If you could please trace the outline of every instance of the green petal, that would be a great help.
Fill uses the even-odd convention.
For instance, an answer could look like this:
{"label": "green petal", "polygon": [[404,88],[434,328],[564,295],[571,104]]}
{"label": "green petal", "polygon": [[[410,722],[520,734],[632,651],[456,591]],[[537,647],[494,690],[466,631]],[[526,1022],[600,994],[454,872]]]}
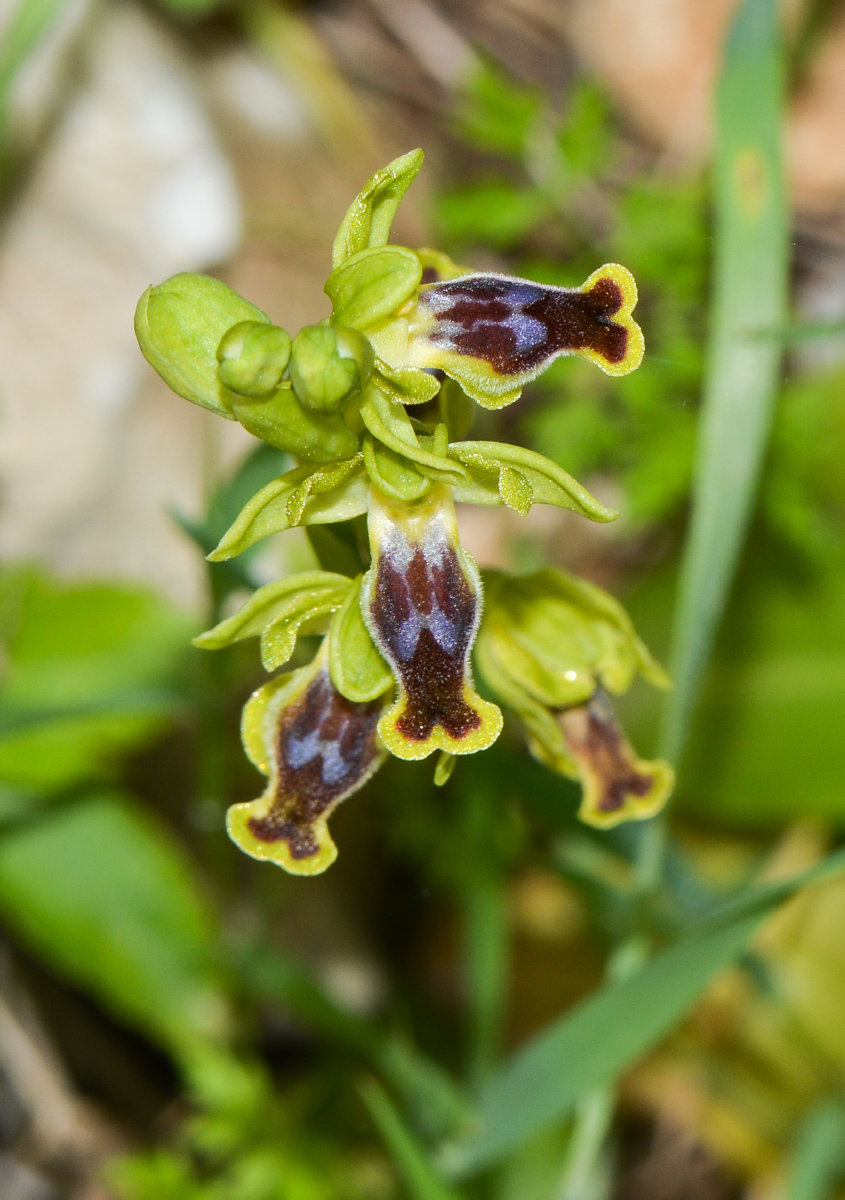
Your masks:
{"label": "green petal", "polygon": [[410,501],[419,499],[431,488],[430,480],[419,471],[409,459],[388,448],[367,433],[363,442],[363,452],[365,465],[370,479],[385,495],[397,500]]}
{"label": "green petal", "polygon": [[367,248],[385,245],[388,240],[392,223],[400,201],[418,173],[424,158],[423,150],[416,149],[394,160],[369,180],[350,207],[340,227],[333,246],[332,265],[337,267],[351,256]]}
{"label": "green petal", "polygon": [[499,659],[517,684],[531,694],[537,701],[554,709],[582,703],[590,697],[597,681],[614,694],[628,690],[638,670],[659,686],[666,686],[666,675],[645,649],[622,606],[603,590],[554,567],[527,576],[509,577],[492,572],[487,575],[488,602],[481,637],[495,642]]}
{"label": "green petal", "polygon": [[350,519],[366,512],[368,503],[368,484],[362,455],[352,459],[318,468],[298,467],[268,484],[249,501],[208,559],[214,562],[225,561],[243,552],[262,538],[298,525],[333,523]]}
{"label": "green petal", "polygon": [[381,389],[404,404],[421,404],[429,402],[439,393],[441,385],[440,380],[432,374],[415,368],[392,367],[377,357],[378,382]]}
{"label": "green petal", "polygon": [[431,468],[441,474],[442,481],[456,484],[469,481],[469,473],[453,458],[426,448],[421,445],[410,418],[402,404],[386,395],[372,382],[366,391],[360,409],[362,420],[372,436],[397,454],[405,457],[420,466]]}
{"label": "green petal", "polygon": [[288,384],[279,388],[270,397],[258,398],[231,394],[232,410],[236,418],[250,433],[278,449],[311,462],[333,462],[338,459],[352,459],[359,450],[358,439],[340,415],[317,412],[305,407]]}
{"label": "green petal", "polygon": [[248,637],[261,634],[289,611],[292,602],[321,603],[327,599],[335,599],[337,608],[352,585],[348,577],[324,571],[312,571],[301,573],[278,580],[257,590],[238,612],[194,639],[192,644],[203,649],[220,649]]}
{"label": "green petal", "polygon": [[[617,512],[604,506],[567,472],[540,454],[521,447],[496,442],[462,441],[449,446],[448,456],[462,464],[470,470],[470,483],[456,485],[455,498],[460,502],[483,504],[509,503],[519,511],[516,501],[525,506],[530,494],[532,503],[543,503],[569,509],[598,522],[609,522],[619,517]],[[517,471],[523,480],[514,487],[514,478],[507,473],[511,470]],[[502,472],[505,476],[504,492],[502,485]]]}

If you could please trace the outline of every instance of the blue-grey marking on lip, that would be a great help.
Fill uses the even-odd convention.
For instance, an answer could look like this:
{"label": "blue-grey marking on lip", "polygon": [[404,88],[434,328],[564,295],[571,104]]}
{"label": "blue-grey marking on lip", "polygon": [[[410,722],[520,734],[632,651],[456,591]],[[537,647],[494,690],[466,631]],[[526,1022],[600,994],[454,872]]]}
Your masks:
{"label": "blue-grey marking on lip", "polygon": [[588,291],[543,285],[496,275],[468,275],[422,287],[419,297],[420,309],[432,317],[434,324],[428,335],[431,343],[453,353],[486,361],[502,376],[530,373],[561,353],[589,349],[612,364],[624,361],[630,331],[610,318],[622,307],[624,296],[618,283],[610,277],[599,278]]}

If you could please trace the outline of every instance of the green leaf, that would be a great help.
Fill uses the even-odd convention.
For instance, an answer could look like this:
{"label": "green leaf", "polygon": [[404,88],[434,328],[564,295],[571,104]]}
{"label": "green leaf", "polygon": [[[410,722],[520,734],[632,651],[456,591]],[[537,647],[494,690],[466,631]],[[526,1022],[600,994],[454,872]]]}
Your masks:
{"label": "green leaf", "polygon": [[148,361],[174,392],[186,399],[233,420],[232,395],[219,379],[217,351],[224,334],[233,326],[245,320],[269,324],[269,317],[218,280],[202,275],[182,273],[146,290],[138,304],[135,317],[135,329],[140,347]]}
{"label": "green leaf", "polygon": [[581,1097],[608,1084],[640,1058],[680,1020],[716,973],[737,959],[768,913],[804,886],[845,870],[845,853],[841,850],[807,873],[781,883],[750,889],[718,910],[628,978],[606,984],[523,1046],[490,1082],[481,1097],[481,1131],[455,1164],[465,1174],[498,1161],[567,1114]]}
{"label": "green leaf", "polygon": [[458,1195],[441,1178],[420,1145],[405,1124],[386,1091],[373,1078],[359,1084],[359,1091],[375,1124],[387,1147],[396,1168],[412,1200],[458,1200]]}
{"label": "green leaf", "polygon": [[225,561],[243,552],[262,538],[298,525],[340,522],[361,515],[368,510],[368,489],[362,456],[315,470],[310,467],[297,467],[264,487],[246,505],[213,552],[208,557],[211,562]]}
{"label": "green leaf", "polygon": [[744,0],[730,32],[717,97],[717,143],[715,185],[714,275],[706,381],[698,445],[691,520],[680,579],[670,671],[676,683],[665,714],[661,751],[676,761],[683,748],[703,674],[726,601],[753,507],[779,381],[781,345],[757,336],[760,331],[784,326],[788,314],[789,220],[784,184],[781,140],[784,97],[784,49],[776,0]]}
{"label": "green leaf", "polygon": [[0,838],[0,913],[25,946],[117,1015],[175,1047],[222,1035],[227,1020],[215,958],[211,919],[188,862],[168,835],[124,797],[110,794],[89,799]]}
{"label": "green leaf", "polygon": [[[563,469],[536,452],[517,446],[497,442],[465,441],[449,445],[449,456],[471,469],[472,481],[469,485],[458,485],[455,490],[455,500],[478,504],[509,503],[520,512],[526,505],[530,488],[532,502],[550,504],[569,509],[600,522],[615,520],[619,513],[604,506]],[[503,491],[502,472],[505,476]]]}
{"label": "green leaf", "polygon": [[347,594],[332,624],[329,635],[329,664],[332,680],[338,691],[350,701],[362,703],[370,701],[385,693],[394,683],[393,674],[374,643],[362,617],[360,606],[361,576]]}
{"label": "green leaf", "polygon": [[366,250],[354,255],[335,268],[324,286],[324,290],[333,303],[333,322],[359,330],[368,328],[388,318],[412,296],[419,284],[422,276],[422,265],[417,255],[407,248],[395,246],[383,246]]}
{"label": "green leaf", "polygon": [[537,88],[525,86],[489,62],[482,62],[464,90],[457,123],[459,133],[474,146],[521,161],[528,137],[535,126],[543,106],[542,96]]}
{"label": "green leaf", "polygon": [[370,179],[350,207],[335,238],[332,255],[332,267],[336,268],[351,256],[371,247],[383,246],[387,243],[394,217],[400,202],[422,165],[424,155],[422,149],[416,149],[394,160]]}
{"label": "green leaf", "polygon": [[785,1200],[826,1200],[833,1195],[837,1182],[841,1179],[845,1165],[845,1114],[841,1104],[828,1100],[816,1106],[807,1116],[801,1126],[792,1155]]}
{"label": "green leaf", "polygon": [[352,585],[348,577],[323,571],[312,571],[286,577],[260,588],[237,613],[194,639],[194,645],[204,649],[220,649],[250,636],[261,635],[262,662],[267,670],[272,670],[286,662],[292,655],[299,634],[314,631],[314,625],[339,608]]}
{"label": "green leaf", "polygon": [[106,586],[69,587],[52,583],[36,571],[11,571],[0,575],[0,599],[7,664],[0,696],[0,781],[18,786],[53,789],[102,775],[116,755],[149,737],[178,702],[171,681],[194,623],[159,598],[141,589]]}

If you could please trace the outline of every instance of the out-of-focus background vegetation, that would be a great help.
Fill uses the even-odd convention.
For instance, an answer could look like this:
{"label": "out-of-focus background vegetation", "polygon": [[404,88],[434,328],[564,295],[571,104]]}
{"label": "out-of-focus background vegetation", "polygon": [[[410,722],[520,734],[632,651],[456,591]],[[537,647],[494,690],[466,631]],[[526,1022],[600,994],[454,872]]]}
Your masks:
{"label": "out-of-focus background vegetation", "polygon": [[[845,1189],[845,884],[836,878],[790,901],[670,1030],[629,1053],[613,1084],[558,1108],[497,1167],[459,1178],[447,1149],[473,1134],[472,1102],[499,1061],[599,986],[613,946],[659,941],[751,879],[777,879],[815,865],[845,830],[845,7],[834,0],[783,3],[782,120],[790,228],[733,266],[718,257],[730,238],[714,163],[766,90],[733,97],[725,86],[719,125],[714,103],[736,0],[328,0],[303,6],[268,0],[6,0],[0,6],[0,637],[0,1196],[5,1200],[629,1200],[823,1200]],[[638,373],[613,381],[583,362],[563,358],[510,409],[477,415],[477,435],[513,439],[548,454],[623,514],[606,528],[556,510],[463,512],[462,538],[481,564],[527,571],[549,562],[577,571],[622,597],[654,652],[668,656],[703,391],[718,409],[720,328],[741,329],[781,376],[757,383],[760,416],[743,493],[710,462],[726,543],[743,537],[742,503],[754,504],[673,801],[665,885],[644,916],[634,833],[595,834],[575,823],[576,788],[528,760],[515,729],[436,792],[428,765],[391,764],[334,818],[340,860],[319,880],[291,879],[238,853],[223,832],[225,806],[254,796],[260,781],[239,749],[238,710],[263,675],[250,642],[213,656],[189,647],[190,637],[255,585],[313,560],[298,530],[235,562],[209,569],[202,559],[252,492],[286,468],[285,457],[169,393],[143,361],[131,331],[135,301],[146,287],[181,269],[216,273],[291,331],[323,317],[331,238],[348,204],[372,170],[422,144],[427,166],[399,213],[394,240],[440,247],[468,265],[574,286],[605,260],[622,261],[638,278],[648,354]],[[625,699],[623,717],[640,752],[655,750],[659,704],[643,687]],[[791,306],[773,326],[757,316],[777,310],[764,263],[788,251]],[[743,445],[749,430],[728,408],[719,443]],[[727,56],[740,76],[756,52],[753,35]],[[713,271],[743,300],[727,318]],[[614,1022],[581,1041],[613,1042]],[[755,498],[754,453],[765,456]],[[514,1120],[531,1096],[512,1096]]]}

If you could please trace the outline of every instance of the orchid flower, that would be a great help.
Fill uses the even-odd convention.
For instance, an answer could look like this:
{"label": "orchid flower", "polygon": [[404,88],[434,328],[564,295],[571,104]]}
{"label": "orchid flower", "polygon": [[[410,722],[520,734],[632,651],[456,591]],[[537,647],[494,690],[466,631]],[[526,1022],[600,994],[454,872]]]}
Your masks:
{"label": "orchid flower", "polygon": [[[560,645],[522,644],[522,626],[507,629],[508,583],[493,579],[494,604],[482,621],[484,587],[478,567],[460,544],[454,503],[505,504],[524,516],[534,503],[558,505],[600,522],[616,517],[563,469],[535,452],[504,443],[465,440],[472,401],[492,410],[517,401],[523,387],[562,354],[584,356],[612,376],[636,369],[643,355],[643,335],[631,315],[638,297],[633,277],[618,263],[599,267],[581,287],[563,288],[461,268],[439,252],[388,245],[392,217],[423,162],[419,149],[396,160],[369,180],[340,225],[325,290],[333,306],[330,318],[291,337],[257,308],[215,279],[183,273],[147,290],[138,305],[135,330],[146,357],[176,393],[233,421],[300,462],[254,495],[209,558],[226,561],[271,534],[300,525],[337,525],[367,516],[370,558],[356,575],[321,569],[287,577],[257,590],[240,611],[195,640],[209,650],[257,635],[267,671],[285,667],[303,633],[323,637],[313,662],[261,686],[244,709],[243,738],[248,755],[269,781],[260,799],[230,809],[228,831],[243,851],[299,874],[319,874],[337,856],[326,822],[335,806],[365,783],[388,754],[414,760],[439,752],[435,782],[444,783],[456,757],[489,748],[502,730],[502,711],[475,689],[471,658],[480,626],[479,667],[493,693],[523,718],[532,750],[555,769],[578,776],[584,785],[583,819],[605,825],[655,812],[671,791],[671,769],[636,759],[601,696],[617,689],[620,667],[598,651],[581,662],[561,656]],[[664,677],[603,592],[602,618],[573,607],[598,646],[617,636],[616,652],[657,682]],[[538,690],[524,672],[531,657],[556,685]],[[541,579],[535,601],[547,615],[551,610]],[[573,670],[581,688],[567,691]]]}
{"label": "orchid flower", "polygon": [[638,758],[617,722],[608,695],[626,692],[638,673],[657,688],[668,688],[669,678],[638,637],[624,609],[608,593],[559,569],[548,569],[517,579],[493,572],[487,574],[487,605],[477,647],[478,666],[491,691],[519,716],[527,732],[530,752],[551,769],[581,781],[583,791],[579,817],[590,825],[606,829],[626,820],[651,817],[663,807],[675,783],[671,766],[663,760],[648,762]]}

